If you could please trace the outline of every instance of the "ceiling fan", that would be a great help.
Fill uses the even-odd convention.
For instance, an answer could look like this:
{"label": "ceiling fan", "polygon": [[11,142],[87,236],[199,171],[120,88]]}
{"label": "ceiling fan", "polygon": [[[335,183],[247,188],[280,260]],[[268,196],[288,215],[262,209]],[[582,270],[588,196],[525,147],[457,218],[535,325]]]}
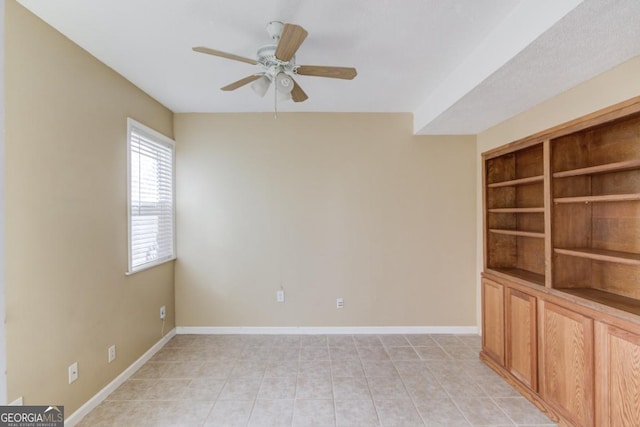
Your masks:
{"label": "ceiling fan", "polygon": [[310,65],[297,65],[295,61],[295,54],[307,36],[308,32],[298,25],[273,21],[267,24],[267,31],[273,40],[273,43],[260,47],[257,51],[257,60],[236,55],[205,47],[193,47],[194,51],[260,66],[261,71],[246,77],[221,88],[224,91],[232,91],[251,83],[253,90],[261,96],[265,95],[273,81],[276,91],[276,99],[286,100],[291,99],[295,102],[302,102],[309,98],[293,78],[293,75],[301,75],[334,78],[352,80],[357,74],[356,69],[351,67],[318,66]]}

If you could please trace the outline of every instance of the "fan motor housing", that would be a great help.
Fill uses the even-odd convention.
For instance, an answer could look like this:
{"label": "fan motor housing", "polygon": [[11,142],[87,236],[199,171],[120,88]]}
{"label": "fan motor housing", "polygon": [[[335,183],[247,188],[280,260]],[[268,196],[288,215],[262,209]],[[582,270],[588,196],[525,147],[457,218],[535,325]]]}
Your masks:
{"label": "fan motor housing", "polygon": [[287,72],[293,72],[295,67],[295,55],[288,61],[282,61],[275,57],[275,53],[277,46],[272,44],[270,45],[265,45],[258,49],[257,54],[257,59],[258,63],[268,70],[276,68],[280,68]]}
{"label": "fan motor housing", "polygon": [[284,23],[280,21],[272,21],[267,24],[267,25],[266,29],[268,33],[273,40],[278,41],[282,33],[284,27]]}

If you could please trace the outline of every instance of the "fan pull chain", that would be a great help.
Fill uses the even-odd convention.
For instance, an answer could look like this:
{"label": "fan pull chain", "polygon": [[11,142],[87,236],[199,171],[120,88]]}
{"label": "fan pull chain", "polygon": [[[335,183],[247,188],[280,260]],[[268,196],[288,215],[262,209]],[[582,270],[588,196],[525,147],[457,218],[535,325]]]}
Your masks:
{"label": "fan pull chain", "polygon": [[274,84],[274,120],[277,120],[277,90]]}

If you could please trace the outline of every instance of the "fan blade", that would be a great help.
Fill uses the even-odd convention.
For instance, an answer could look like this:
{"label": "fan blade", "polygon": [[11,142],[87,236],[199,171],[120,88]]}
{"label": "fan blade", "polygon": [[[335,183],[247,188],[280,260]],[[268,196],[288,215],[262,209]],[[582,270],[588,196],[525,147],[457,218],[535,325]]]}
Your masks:
{"label": "fan blade", "polygon": [[309,33],[300,26],[293,24],[285,24],[277,47],[275,53],[276,58],[285,62],[289,61],[294,55]]}
{"label": "fan blade", "polygon": [[356,77],[357,73],[356,69],[351,67],[343,67],[321,66],[314,66],[304,65],[302,66],[296,67],[295,72],[299,75],[303,75],[323,77],[345,79],[350,80]]}
{"label": "fan blade", "polygon": [[258,79],[263,76],[260,74],[256,74],[258,75],[253,75],[246,77],[228,85],[221,88],[221,90],[226,91],[232,91],[252,82]]}
{"label": "fan blade", "polygon": [[252,59],[224,52],[204,47],[198,46],[200,47],[193,47],[192,50],[196,52],[203,53],[216,56],[247,63],[254,65],[256,65],[259,63],[257,61]]}
{"label": "fan blade", "polygon": [[291,92],[291,97],[294,102],[302,102],[308,99],[307,95],[298,84],[297,84],[294,79],[294,86]]}

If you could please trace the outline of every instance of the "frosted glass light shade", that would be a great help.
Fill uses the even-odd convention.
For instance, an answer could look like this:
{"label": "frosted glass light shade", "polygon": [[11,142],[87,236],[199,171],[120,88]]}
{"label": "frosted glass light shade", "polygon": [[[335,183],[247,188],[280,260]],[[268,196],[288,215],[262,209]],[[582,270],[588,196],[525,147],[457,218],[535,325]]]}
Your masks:
{"label": "frosted glass light shade", "polygon": [[261,97],[264,97],[269,87],[270,87],[271,81],[266,75],[263,75],[263,76],[256,80],[251,84],[251,87],[254,91],[257,94]]}
{"label": "frosted glass light shade", "polygon": [[288,101],[292,99],[291,94],[288,92],[282,92],[278,90],[276,91],[277,101],[279,102]]}
{"label": "frosted glass light shade", "polygon": [[287,93],[291,92],[294,86],[294,82],[292,78],[287,74],[283,72],[279,72],[275,77],[275,83],[276,87],[279,92]]}

